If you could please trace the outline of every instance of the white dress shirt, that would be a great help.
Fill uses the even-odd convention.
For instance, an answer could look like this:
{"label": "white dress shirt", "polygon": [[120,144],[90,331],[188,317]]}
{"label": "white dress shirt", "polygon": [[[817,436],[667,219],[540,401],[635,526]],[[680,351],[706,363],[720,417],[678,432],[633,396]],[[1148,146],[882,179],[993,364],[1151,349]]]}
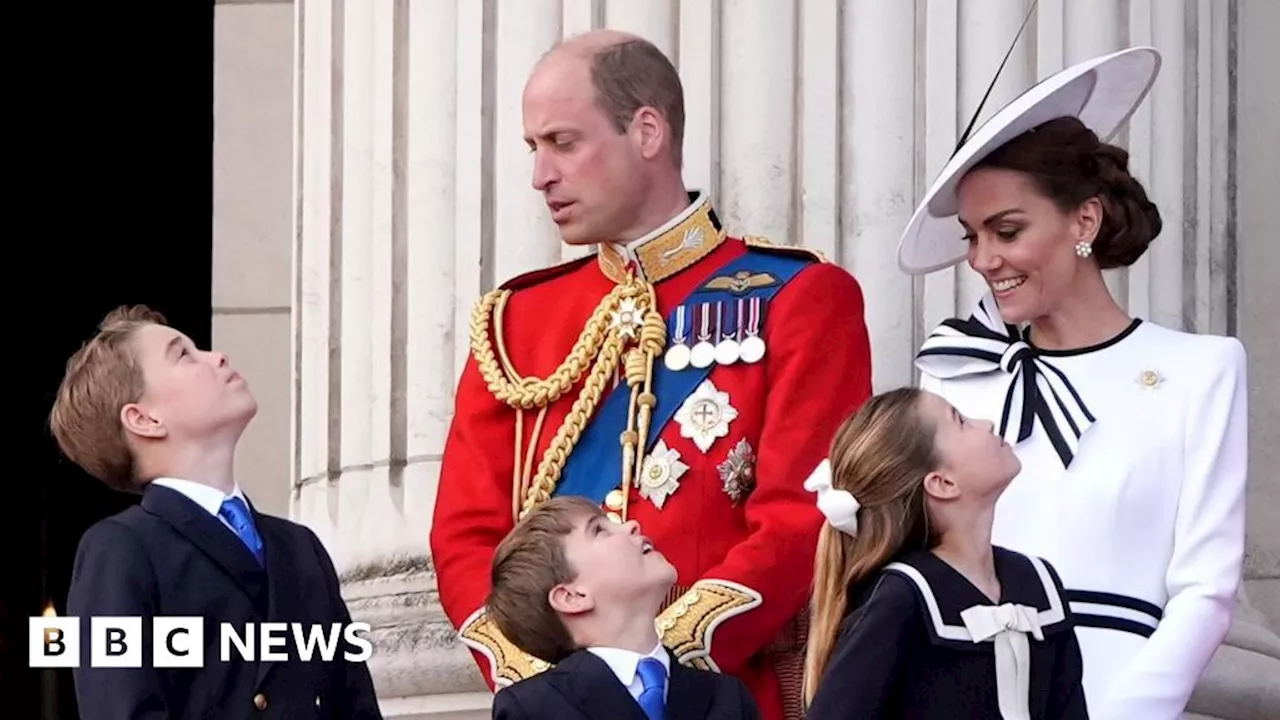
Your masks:
{"label": "white dress shirt", "polygon": [[229,522],[218,513],[224,501],[230,497],[239,497],[248,507],[248,501],[237,484],[233,488],[232,493],[228,495],[214,487],[193,481],[167,477],[162,477],[152,480],[154,484],[171,489],[183,495],[207,511],[234,533],[236,532]]}
{"label": "white dress shirt", "polygon": [[670,673],[670,658],[664,647],[659,642],[652,651],[645,655],[629,650],[606,647],[592,647],[587,649],[606,663],[634,699],[638,700],[644,688],[637,671],[639,663],[642,659],[649,657],[658,659],[663,665],[668,681],[664,686],[664,703],[666,699]]}

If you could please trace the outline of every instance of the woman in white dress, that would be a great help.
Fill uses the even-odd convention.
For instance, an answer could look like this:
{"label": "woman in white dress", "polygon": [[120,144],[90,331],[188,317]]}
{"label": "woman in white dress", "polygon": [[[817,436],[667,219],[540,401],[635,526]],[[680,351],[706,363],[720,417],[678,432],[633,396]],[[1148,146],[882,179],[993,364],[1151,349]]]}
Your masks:
{"label": "woman in white dress", "polygon": [[1092,719],[1165,720],[1181,716],[1199,678],[1228,631],[1242,574],[1247,430],[1245,351],[1235,338],[1184,333],[1129,316],[1111,297],[1101,272],[1136,262],[1162,229],[1159,212],[1127,167],[1127,152],[1103,141],[1113,136],[1147,93],[1159,69],[1160,56],[1150,48],[1135,48],[1077,65],[1044,81],[1003,109],[961,146],[917,210],[901,241],[898,264],[908,273],[923,274],[964,261],[984,278],[989,290],[969,317],[947,320],[932,333],[916,357],[924,388],[940,394],[967,416],[988,418],[1014,447],[1024,468],[998,503],[992,543],[1044,558],[1061,571],[1083,654],[1085,692]]}

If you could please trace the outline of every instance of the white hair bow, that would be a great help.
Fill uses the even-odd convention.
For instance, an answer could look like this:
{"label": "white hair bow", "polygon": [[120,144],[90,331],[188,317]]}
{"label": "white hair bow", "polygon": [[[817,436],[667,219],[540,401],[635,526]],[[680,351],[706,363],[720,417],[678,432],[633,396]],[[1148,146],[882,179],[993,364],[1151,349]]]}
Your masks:
{"label": "white hair bow", "polygon": [[849,491],[833,489],[830,459],[824,459],[811,474],[803,485],[806,490],[817,494],[817,506],[831,526],[851,536],[855,536],[858,528],[857,514],[861,506]]}

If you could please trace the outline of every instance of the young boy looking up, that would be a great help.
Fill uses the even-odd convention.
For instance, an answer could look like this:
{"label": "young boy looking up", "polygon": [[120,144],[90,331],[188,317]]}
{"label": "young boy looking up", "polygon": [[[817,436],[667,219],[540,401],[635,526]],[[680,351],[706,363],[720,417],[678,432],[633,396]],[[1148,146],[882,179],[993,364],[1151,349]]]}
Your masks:
{"label": "young boy looking up", "polygon": [[646,537],[639,534],[636,522],[612,523],[598,506],[581,497],[556,497],[528,514],[495,550],[487,609],[502,633],[524,651],[555,664],[554,668],[502,689],[495,698],[494,719],[566,717],[660,719],[665,717],[742,719],[759,717],[745,686],[735,677],[684,667],[660,644],[654,621],[677,576],[674,569]]}
{"label": "young boy looking up", "polygon": [[[222,353],[202,350],[153,310],[140,306],[119,308],[106,316],[97,334],[70,358],[50,418],[50,427],[64,455],[115,490],[142,494],[141,504],[98,522],[83,535],[77,551],[68,600],[68,615],[81,617],[84,656],[74,674],[78,703],[85,720],[100,718],[381,718],[365,663],[344,660],[344,652],[360,652],[361,648],[341,641],[332,660],[300,660],[292,639],[284,645],[288,661],[245,661],[232,649],[229,662],[221,662],[220,624],[229,623],[241,638],[252,624],[254,650],[262,650],[261,622],[300,623],[307,633],[315,623],[327,631],[334,622],[344,628],[351,622],[331,559],[314,534],[304,526],[256,512],[233,476],[236,445],[258,408],[251,390]],[[92,616],[142,616],[141,668],[92,668],[89,635]],[[179,636],[169,645],[204,656],[201,668],[156,668],[151,618],[158,616],[203,617],[203,637]]]}

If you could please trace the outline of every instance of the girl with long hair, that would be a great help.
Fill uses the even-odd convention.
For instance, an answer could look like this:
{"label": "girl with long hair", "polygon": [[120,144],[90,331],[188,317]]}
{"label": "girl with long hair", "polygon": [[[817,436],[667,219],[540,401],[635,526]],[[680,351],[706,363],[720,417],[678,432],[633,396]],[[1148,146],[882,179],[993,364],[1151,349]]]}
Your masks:
{"label": "girl with long hair", "polygon": [[828,521],[821,530],[816,558],[813,603],[804,678],[808,717],[815,720],[866,718],[996,718],[1028,720],[1086,718],[1080,652],[1057,574],[1049,564],[990,544],[995,502],[1022,466],[1011,449],[987,421],[967,419],[938,395],[915,389],[899,389],[876,395],[842,425],[833,441],[830,456],[805,483]]}

